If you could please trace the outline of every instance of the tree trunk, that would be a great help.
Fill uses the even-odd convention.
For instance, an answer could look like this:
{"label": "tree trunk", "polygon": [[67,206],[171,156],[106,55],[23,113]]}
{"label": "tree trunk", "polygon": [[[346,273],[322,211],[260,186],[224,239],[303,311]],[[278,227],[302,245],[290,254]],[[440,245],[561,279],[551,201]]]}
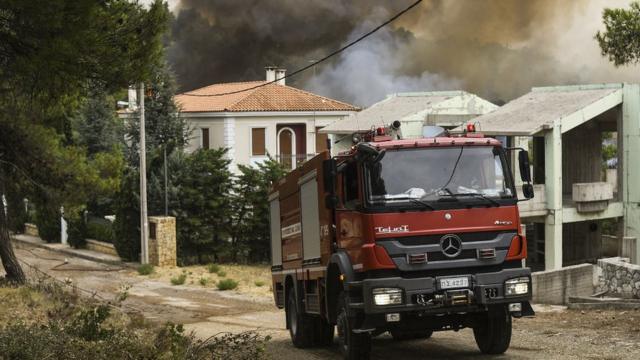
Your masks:
{"label": "tree trunk", "polygon": [[6,279],[12,282],[21,284],[26,281],[25,275],[14,253],[8,230],[8,224],[2,201],[0,196],[0,258],[6,273]]}

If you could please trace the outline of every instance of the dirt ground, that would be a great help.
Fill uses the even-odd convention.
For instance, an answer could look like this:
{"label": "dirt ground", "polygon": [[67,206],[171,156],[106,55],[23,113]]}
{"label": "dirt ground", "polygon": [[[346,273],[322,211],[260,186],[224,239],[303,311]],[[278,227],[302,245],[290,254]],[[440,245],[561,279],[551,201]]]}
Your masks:
{"label": "dirt ground", "polygon": [[[213,286],[201,286],[197,280],[206,269],[190,269],[194,282],[187,281],[186,285],[172,286],[168,279],[183,269],[163,270],[150,277],[141,276],[131,269],[122,269],[75,258],[68,258],[68,263],[64,264],[65,256],[42,249],[20,247],[16,252],[20,259],[59,279],[67,282],[88,296],[96,295],[108,299],[113,299],[125,290],[128,294],[124,304],[126,311],[137,312],[154,321],[170,321],[183,324],[199,336],[206,337],[222,332],[238,332],[253,330],[273,336],[267,348],[272,358],[289,359],[338,359],[337,345],[328,348],[304,350],[294,348],[284,327],[284,313],[274,307],[269,292],[264,289],[251,290],[251,279],[246,279],[244,290],[221,292]],[[520,359],[640,359],[640,311],[573,311],[555,307],[536,306],[537,316],[533,318],[515,319],[511,347],[505,355],[493,357],[480,355],[474,342],[472,333],[468,328],[459,332],[436,332],[431,339],[402,342],[394,342],[388,334],[377,337],[373,343],[373,359],[388,359],[392,357],[406,359],[474,359],[497,358]],[[239,273],[233,276],[231,269],[226,269],[228,278],[234,276],[243,283]],[[271,285],[267,282],[265,289]]]}

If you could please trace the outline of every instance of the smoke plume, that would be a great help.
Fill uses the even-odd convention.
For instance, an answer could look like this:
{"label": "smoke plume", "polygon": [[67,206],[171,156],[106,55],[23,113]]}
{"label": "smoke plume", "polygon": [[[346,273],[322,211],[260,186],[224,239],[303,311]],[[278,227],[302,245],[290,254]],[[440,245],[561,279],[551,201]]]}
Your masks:
{"label": "smoke plume", "polygon": [[[493,101],[507,101],[526,92],[533,86],[558,85],[573,83],[639,81],[640,76],[634,68],[615,68],[602,57],[593,36],[601,26],[601,14],[604,7],[628,7],[628,0],[559,1],[553,0],[427,0],[389,26],[331,60],[288,81],[292,85],[355,104],[365,106],[384,98],[385,94],[402,91],[467,90]],[[271,0],[232,1],[181,0],[176,7],[168,55],[183,91],[214,83],[264,79],[264,65],[279,65],[291,70],[304,66],[341,46],[369,30],[407,6],[413,1]]]}

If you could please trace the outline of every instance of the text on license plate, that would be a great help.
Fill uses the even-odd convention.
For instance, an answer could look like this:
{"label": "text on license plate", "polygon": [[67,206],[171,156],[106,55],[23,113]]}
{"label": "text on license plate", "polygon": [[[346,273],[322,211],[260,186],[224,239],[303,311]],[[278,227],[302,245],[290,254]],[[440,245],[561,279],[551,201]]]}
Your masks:
{"label": "text on license plate", "polygon": [[467,277],[453,277],[455,278],[450,278],[440,279],[440,288],[443,289],[464,288],[468,288],[469,286],[469,278]]}

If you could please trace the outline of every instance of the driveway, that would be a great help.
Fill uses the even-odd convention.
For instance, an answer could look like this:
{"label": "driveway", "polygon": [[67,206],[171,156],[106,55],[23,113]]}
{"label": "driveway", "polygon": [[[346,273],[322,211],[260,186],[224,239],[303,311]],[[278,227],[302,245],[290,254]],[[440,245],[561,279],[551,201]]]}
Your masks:
{"label": "driveway", "polygon": [[[19,258],[58,279],[71,283],[89,296],[93,293],[105,299],[113,299],[124,290],[129,294],[123,304],[126,311],[140,312],[147,319],[160,322],[168,321],[185,324],[185,328],[202,337],[208,337],[221,332],[239,332],[253,330],[272,337],[267,349],[274,359],[335,359],[339,357],[336,344],[329,348],[300,350],[292,346],[285,326],[284,312],[276,309],[270,298],[248,300],[241,294],[190,285],[176,286],[138,276],[134,270],[101,264],[82,259],[65,256],[48,250],[23,245],[15,251]],[[475,344],[472,332],[468,329],[457,332],[436,332],[431,339],[401,342],[396,342],[387,334],[374,338],[372,359],[475,359],[498,358],[521,359],[640,359],[640,311],[617,312],[613,311],[580,312],[548,307],[537,307],[539,313],[535,318],[515,319],[511,347],[504,356],[484,356],[479,353]]]}

